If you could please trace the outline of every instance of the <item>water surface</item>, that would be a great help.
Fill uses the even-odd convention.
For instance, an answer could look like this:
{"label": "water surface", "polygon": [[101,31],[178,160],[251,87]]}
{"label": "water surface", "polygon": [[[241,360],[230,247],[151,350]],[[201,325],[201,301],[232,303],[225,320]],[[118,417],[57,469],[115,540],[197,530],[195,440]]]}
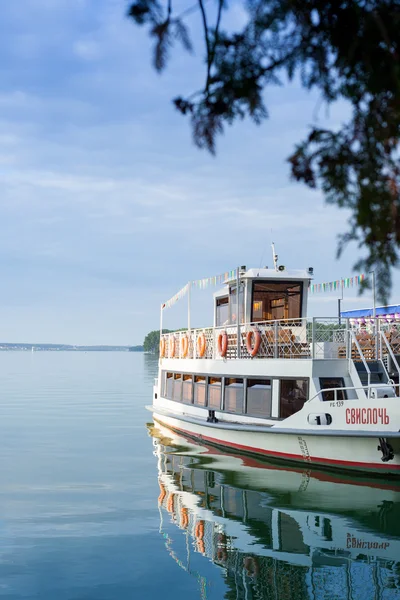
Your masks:
{"label": "water surface", "polygon": [[24,598],[89,600],[147,598],[260,598],[400,600],[400,486],[395,482],[349,481],[319,472],[289,470],[200,447],[157,426],[146,425],[152,418],[145,406],[151,403],[152,385],[158,366],[152,357],[137,353],[1,352],[0,424],[1,454],[0,481],[0,597],[15,600]]}

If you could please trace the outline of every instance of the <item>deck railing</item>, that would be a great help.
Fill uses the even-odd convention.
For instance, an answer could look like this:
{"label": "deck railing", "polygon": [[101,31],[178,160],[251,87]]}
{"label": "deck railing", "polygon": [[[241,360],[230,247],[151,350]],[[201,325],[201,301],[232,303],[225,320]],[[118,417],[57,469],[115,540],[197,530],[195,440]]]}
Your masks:
{"label": "deck railing", "polygon": [[[169,358],[246,359],[272,358],[279,359],[351,359],[357,362],[383,359],[388,352],[391,356],[400,354],[400,331],[394,330],[394,325],[378,318],[367,324],[367,328],[360,324],[354,324],[348,319],[339,319],[334,317],[320,318],[308,318],[248,323],[206,328],[180,331],[163,335],[163,357]],[[254,356],[249,352],[248,337],[251,332],[260,333],[260,347]],[[219,338],[226,333],[227,345],[225,357],[219,351]],[[250,341],[254,345],[254,335]]]}

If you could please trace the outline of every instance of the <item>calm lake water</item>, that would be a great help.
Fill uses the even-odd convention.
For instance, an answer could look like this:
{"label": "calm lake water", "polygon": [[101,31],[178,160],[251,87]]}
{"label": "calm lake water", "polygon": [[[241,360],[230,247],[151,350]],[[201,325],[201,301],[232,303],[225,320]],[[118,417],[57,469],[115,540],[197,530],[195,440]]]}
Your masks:
{"label": "calm lake water", "polygon": [[151,424],[151,414],[145,408],[152,400],[152,386],[158,363],[151,357],[133,353],[2,352],[0,356],[1,374],[0,430],[1,448],[0,483],[0,597],[10,599],[131,600],[135,598],[264,599],[325,599],[400,600],[400,482],[341,478],[327,473],[283,468],[199,446]]}

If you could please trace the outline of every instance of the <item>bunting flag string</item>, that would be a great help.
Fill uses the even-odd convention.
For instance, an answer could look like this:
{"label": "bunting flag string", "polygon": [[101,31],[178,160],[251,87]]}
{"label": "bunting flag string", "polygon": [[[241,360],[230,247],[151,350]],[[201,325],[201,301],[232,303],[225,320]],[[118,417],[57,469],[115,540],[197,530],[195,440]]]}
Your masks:
{"label": "bunting flag string", "polygon": [[361,285],[366,278],[365,274],[361,274],[348,278],[343,278],[339,280],[317,284],[309,284],[309,292],[312,294],[324,292],[330,292],[350,288]]}
{"label": "bunting flag string", "polygon": [[219,285],[223,284],[226,280],[231,279],[235,279],[237,276],[237,269],[234,269],[215,276],[192,281],[188,283],[171,298],[166,302],[162,305],[162,309],[169,308],[186,295],[188,291],[190,286],[200,289],[205,289],[213,285]]}

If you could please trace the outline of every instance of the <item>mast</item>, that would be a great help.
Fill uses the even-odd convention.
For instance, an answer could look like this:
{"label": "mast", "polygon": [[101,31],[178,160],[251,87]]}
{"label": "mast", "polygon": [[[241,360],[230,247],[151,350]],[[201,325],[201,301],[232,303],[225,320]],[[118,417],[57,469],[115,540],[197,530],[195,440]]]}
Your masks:
{"label": "mast", "polygon": [[273,260],[274,267],[275,271],[278,271],[278,256],[275,252],[275,246],[273,241],[271,245],[272,246]]}

